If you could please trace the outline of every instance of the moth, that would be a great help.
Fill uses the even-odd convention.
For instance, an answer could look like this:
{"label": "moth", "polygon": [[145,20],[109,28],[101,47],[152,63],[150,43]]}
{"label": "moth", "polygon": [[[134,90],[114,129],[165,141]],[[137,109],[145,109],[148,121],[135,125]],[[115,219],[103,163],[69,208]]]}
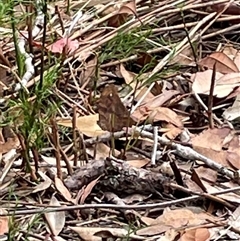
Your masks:
{"label": "moth", "polygon": [[106,86],[102,92],[100,98],[97,103],[98,112],[99,114],[99,118],[98,125],[104,130],[111,132],[121,131],[123,127],[129,127],[133,125],[134,123],[133,119],[130,117],[130,113],[129,112],[122,102],[118,94],[116,86],[112,84],[107,86]]}

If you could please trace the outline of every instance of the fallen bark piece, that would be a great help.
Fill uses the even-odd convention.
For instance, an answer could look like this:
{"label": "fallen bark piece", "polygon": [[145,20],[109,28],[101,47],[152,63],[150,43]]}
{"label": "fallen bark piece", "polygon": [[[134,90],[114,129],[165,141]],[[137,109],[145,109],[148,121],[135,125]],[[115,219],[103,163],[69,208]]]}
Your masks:
{"label": "fallen bark piece", "polygon": [[123,194],[132,194],[137,192],[143,194],[150,194],[155,193],[155,194],[163,192],[165,188],[170,181],[160,173],[156,173],[151,171],[140,168],[135,168],[131,166],[126,162],[121,160],[107,158],[106,160],[94,160],[82,167],[75,171],[73,175],[69,177],[65,180],[65,184],[69,189],[74,190],[80,189],[80,188],[99,176],[105,173],[100,179],[98,184],[106,191],[112,191],[116,192]]}
{"label": "fallen bark piece", "polygon": [[101,160],[93,160],[85,165],[83,166],[82,166],[73,173],[73,175],[66,178],[64,182],[68,189],[73,190],[78,190],[89,183],[90,182],[97,178],[101,175],[104,174],[105,167],[105,163],[103,159]]}

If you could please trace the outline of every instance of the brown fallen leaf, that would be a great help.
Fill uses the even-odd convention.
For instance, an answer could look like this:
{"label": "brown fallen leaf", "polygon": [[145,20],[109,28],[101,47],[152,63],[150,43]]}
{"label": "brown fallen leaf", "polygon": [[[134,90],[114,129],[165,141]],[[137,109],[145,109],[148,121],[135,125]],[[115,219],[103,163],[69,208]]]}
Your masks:
{"label": "brown fallen leaf", "polygon": [[17,149],[20,145],[20,144],[19,140],[17,136],[10,128],[6,126],[7,127],[0,128],[0,154],[4,154],[8,152],[13,149]]}
{"label": "brown fallen leaf", "polygon": [[238,50],[232,47],[233,46],[226,45],[223,50],[223,54],[224,53],[231,59],[232,59],[238,68],[240,72],[240,50]]}
{"label": "brown fallen leaf", "polygon": [[142,88],[136,91],[136,93],[135,98],[134,96],[135,101],[139,101],[146,93],[147,91],[148,92],[147,95],[145,97],[143,101],[145,103],[149,103],[147,102],[154,98],[154,96],[150,91],[149,93],[148,90],[149,89],[145,86],[142,87]]}
{"label": "brown fallen leaf", "polygon": [[232,165],[231,166],[239,170],[240,168],[240,152],[239,145],[240,147],[239,139],[237,135],[235,135],[232,139],[230,143],[229,144],[227,152],[227,157],[226,157],[228,162]]}
{"label": "brown fallen leaf", "polygon": [[[89,147],[86,149],[87,154],[93,157],[98,160],[101,158],[105,158],[109,157],[110,152],[111,154],[112,149],[113,148],[111,148],[107,145],[103,143],[99,142],[100,143],[96,143],[96,145]],[[116,156],[120,155],[120,151],[119,151],[115,149],[114,148],[114,152]]]}
{"label": "brown fallen leaf", "polygon": [[147,107],[149,106],[141,106],[135,110],[132,114],[131,117],[135,120],[139,122],[148,119],[150,123],[151,122],[155,122],[162,121],[173,124],[175,126],[179,128],[183,128],[183,124],[181,120],[175,112],[170,109],[166,107],[150,108]]}
{"label": "brown fallen leaf", "polygon": [[[222,14],[226,14],[232,16],[237,15],[238,17],[240,10],[240,6],[233,1],[233,2],[229,3],[231,2],[221,3],[213,4],[208,8],[209,10],[209,12],[215,12],[219,13],[223,11],[227,4],[229,4],[227,8]],[[239,19],[235,19],[227,21],[232,24],[238,24],[240,21]],[[206,1],[208,0],[203,0]]]}
{"label": "brown fallen leaf", "polygon": [[89,81],[95,73],[97,64],[97,56],[95,55],[90,57],[86,60],[86,61],[84,65],[84,69],[81,72],[79,76],[79,81],[81,87],[84,83],[89,82]]}
{"label": "brown fallen leaf", "polygon": [[[221,183],[224,188],[218,187],[217,185],[213,185],[208,182],[203,180],[203,183],[206,188],[208,191],[208,193],[212,193],[222,191],[227,189],[225,188],[234,188],[239,187],[239,184],[235,183],[231,181]],[[227,193],[223,194],[217,196],[229,202],[237,203],[239,206],[240,202],[240,195],[237,194],[237,193],[229,192],[231,193]]]}
{"label": "brown fallen leaf", "polygon": [[186,231],[185,232],[181,237],[180,241],[209,241],[210,239],[209,240],[210,236],[210,233],[207,228],[199,228],[195,229],[191,229]]}
{"label": "brown fallen leaf", "polygon": [[217,179],[217,171],[213,170],[209,168],[203,167],[205,166],[201,166],[197,168],[195,168],[195,172],[197,173],[200,178],[203,178],[212,182],[213,183],[215,183]]}
{"label": "brown fallen leaf", "polygon": [[[193,82],[192,86],[192,90],[196,93],[201,94],[209,94],[211,82],[212,74],[213,76],[213,71],[211,70],[206,70],[206,71],[194,73],[191,77],[191,81]],[[216,72],[216,77],[215,75],[216,80],[220,79],[224,75],[218,72]],[[214,89],[214,90],[216,94],[215,87]],[[216,83],[215,84],[216,86]]]}
{"label": "brown fallen leaf", "polygon": [[123,65],[124,64],[120,64],[120,72],[124,79],[126,83],[127,84],[131,86],[133,90],[134,88],[135,90],[137,83],[137,82],[135,78],[136,78],[137,74],[133,73],[134,72],[127,71]]}
{"label": "brown fallen leaf", "polygon": [[176,90],[162,90],[160,94],[157,95],[150,99],[150,97],[146,102],[145,100],[141,106],[147,106],[151,108],[156,108],[161,106],[175,96],[179,94],[180,94],[180,92]]}
{"label": "brown fallen leaf", "polygon": [[59,179],[56,175],[54,179],[56,188],[62,195],[67,201],[72,202],[74,201],[71,194],[67,188],[63,183],[61,179]]}
{"label": "brown fallen leaf", "polygon": [[141,168],[147,165],[150,161],[147,159],[140,159],[138,160],[130,160],[126,161],[130,166],[138,168]]}
{"label": "brown fallen leaf", "polygon": [[[0,235],[4,235],[4,234],[9,232],[9,217],[7,216],[1,216],[0,219]],[[0,210],[0,214],[3,215],[3,214],[7,214],[7,211],[5,209],[1,208]]]}
{"label": "brown fallen leaf", "polygon": [[101,130],[106,130],[112,132],[120,131],[124,127],[128,127],[133,125],[134,123],[133,119],[130,117],[130,113],[129,112],[123,104],[117,92],[117,91],[116,87],[112,84],[106,87],[105,87],[97,104],[97,106],[99,114],[99,118],[98,125],[103,129]]}
{"label": "brown fallen leaf", "polygon": [[[122,238],[126,238],[126,236],[130,238],[134,239],[134,236],[136,236],[132,230],[125,230],[127,229],[122,228],[118,228],[92,227],[72,227],[70,226],[69,228],[77,233],[81,238],[82,239],[88,241],[101,241],[103,240],[101,236],[100,238],[100,232],[104,232],[108,233],[108,237],[114,236],[115,237]],[[131,233],[129,232],[131,231]]]}
{"label": "brown fallen leaf", "polygon": [[214,64],[216,64],[216,72],[222,73],[223,74],[234,73],[239,71],[238,68],[232,59],[228,57],[225,53],[220,52],[216,52],[214,53],[213,53],[203,59],[199,61],[199,65],[205,66],[206,67],[210,69],[213,69]]}
{"label": "brown fallen leaf", "polygon": [[147,227],[145,227],[141,229],[137,230],[136,234],[140,235],[151,236],[158,235],[167,231],[171,229],[173,227],[171,226],[170,226],[162,224],[159,224],[155,225],[151,225]]}
{"label": "brown fallen leaf", "polygon": [[47,49],[51,51],[53,53],[62,53],[66,47],[67,54],[69,52],[71,53],[75,51],[79,46],[79,42],[76,40],[72,40],[67,38],[63,38],[61,39],[60,39],[55,42],[47,47]]}
{"label": "brown fallen leaf", "polygon": [[238,136],[231,132],[230,128],[215,128],[213,129],[209,129],[204,131],[199,135],[192,138],[193,149],[203,155],[219,163],[224,166],[231,168],[235,167],[235,168],[239,167],[238,163],[240,158],[239,143]]}
{"label": "brown fallen leaf", "polygon": [[141,219],[141,220],[144,224],[148,226],[152,224],[151,223],[155,220],[153,218],[149,218],[149,217],[142,216]]}
{"label": "brown fallen leaf", "polygon": [[[216,76],[216,81],[215,83],[213,95],[219,98],[227,97],[230,94],[232,98],[233,97],[237,95],[232,93],[236,91],[236,89],[240,87],[240,72],[232,73],[227,74],[223,75],[217,71]],[[191,78],[193,82],[192,89],[195,92],[199,94],[203,94],[208,95],[210,89],[211,79],[213,72],[212,70],[206,70],[208,71],[200,72],[193,74]]]}
{"label": "brown fallen leaf", "polygon": [[133,0],[127,3],[122,5],[117,12],[116,15],[115,15],[108,20],[108,26],[114,27],[118,27],[122,25],[122,24],[126,22],[128,16],[131,15],[136,15],[136,2],[137,1]]}
{"label": "brown fallen leaf", "polygon": [[166,129],[165,130],[163,135],[167,137],[168,139],[173,140],[182,132],[182,129],[178,127],[175,127],[173,124],[169,123],[163,123],[162,126],[164,128],[160,129],[162,130]]}
{"label": "brown fallen leaf", "polygon": [[[77,128],[85,135],[90,137],[94,137],[105,134],[106,132],[107,131],[103,131],[98,124],[99,119],[99,115],[97,114],[93,114],[95,115],[82,116],[77,118],[76,123]],[[70,119],[63,119],[63,118],[57,120],[57,124],[60,125],[67,127],[72,127],[72,120]]]}
{"label": "brown fallen leaf", "polygon": [[157,65],[158,61],[150,54],[146,52],[141,52],[141,51],[137,53],[138,59],[137,57],[136,63],[142,66],[146,66],[147,64],[151,63],[152,68],[153,67]]}
{"label": "brown fallen leaf", "polygon": [[181,52],[182,53],[180,53],[173,58],[170,62],[171,65],[175,64],[184,65],[186,66],[191,64],[194,63],[194,57],[193,52],[191,46],[188,46],[184,48]]}
{"label": "brown fallen leaf", "polygon": [[92,181],[85,187],[82,195],[80,200],[80,204],[83,204],[84,203],[86,199],[89,195],[94,187],[98,182],[98,180],[99,180],[101,176],[99,176],[99,177]]}
{"label": "brown fallen leaf", "polygon": [[210,222],[209,221],[209,220],[213,220],[216,218],[205,212],[200,209],[196,208],[196,210],[192,209],[185,208],[181,208],[173,210],[166,208],[163,213],[162,215],[161,215],[153,221],[151,225],[157,225],[162,224],[170,226],[175,228],[179,228],[185,226],[199,225]]}
{"label": "brown fallen leaf", "polygon": [[[51,233],[55,236],[56,236],[61,232],[65,225],[65,220],[66,218],[64,210],[59,212],[54,212],[44,213],[44,215],[45,217]],[[61,205],[57,199],[53,194],[50,200],[49,205],[50,206],[62,207],[61,206]]]}

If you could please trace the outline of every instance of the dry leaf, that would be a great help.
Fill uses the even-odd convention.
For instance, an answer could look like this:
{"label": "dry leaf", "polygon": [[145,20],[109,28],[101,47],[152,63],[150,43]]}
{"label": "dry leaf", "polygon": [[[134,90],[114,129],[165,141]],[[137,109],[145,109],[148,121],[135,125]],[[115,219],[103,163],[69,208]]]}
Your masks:
{"label": "dry leaf", "polygon": [[38,171],[38,173],[44,181],[39,184],[36,186],[35,186],[33,191],[31,192],[34,193],[35,193],[46,190],[51,186],[52,182],[52,180],[46,175],[42,172],[40,171]]}
{"label": "dry leaf", "polygon": [[212,169],[201,166],[197,168],[195,168],[195,172],[197,173],[200,178],[203,178],[210,181],[210,182],[215,183],[217,179],[217,173],[218,175],[217,171],[213,170]]}
{"label": "dry leaf", "polygon": [[186,231],[181,237],[180,241],[209,241],[210,239],[210,234],[208,230],[209,229],[203,228],[198,228],[196,229],[191,229]]}
{"label": "dry leaf", "polygon": [[181,120],[175,112],[168,108],[164,107],[153,108],[149,108],[145,106],[141,106],[135,110],[132,114],[131,117],[138,122],[148,119],[151,122],[166,121],[164,122],[170,123],[176,126],[177,127],[182,128],[183,126],[183,124]]}
{"label": "dry leaf", "polygon": [[163,129],[162,127],[160,131],[162,132],[163,130],[164,134],[162,134],[168,138],[168,139],[172,140],[176,138],[182,131],[182,128],[175,127],[173,124],[169,123],[164,124],[164,122],[162,125]]}
{"label": "dry leaf", "polygon": [[172,177],[174,176],[174,173],[172,168],[170,162],[166,162],[166,161],[162,163],[159,168],[159,171],[163,174],[167,176]]}
{"label": "dry leaf", "polygon": [[240,50],[237,50],[231,46],[225,46],[223,50],[223,54],[224,52],[230,59],[234,61],[234,62],[238,68],[239,72],[240,70]]}
{"label": "dry leaf", "polygon": [[84,189],[84,191],[82,195],[80,200],[80,204],[83,204],[84,203],[86,199],[89,195],[94,187],[98,182],[98,180],[99,180],[101,176],[99,176],[99,177],[89,183]]}
{"label": "dry leaf", "polygon": [[127,3],[122,5],[117,12],[116,15],[115,15],[108,20],[108,26],[114,27],[118,27],[122,25],[122,24],[126,22],[128,16],[131,15],[136,15],[136,4],[135,0],[133,0]]}
{"label": "dry leaf", "polygon": [[171,230],[167,230],[164,235],[165,236],[163,236],[159,239],[157,240],[160,241],[175,241],[177,236],[180,235],[178,234],[180,233],[173,229],[169,229]]}
{"label": "dry leaf", "polygon": [[161,224],[175,228],[180,228],[184,226],[198,225],[206,223],[210,220],[214,219],[210,214],[203,212],[201,212],[198,210],[195,212],[189,209],[185,208],[180,208],[178,209],[173,210],[167,209],[165,209],[163,214],[156,219],[155,220],[152,224],[153,225],[159,225]]}
{"label": "dry leaf", "polygon": [[114,132],[122,130],[123,127],[127,127],[131,126],[135,122],[131,119],[130,114],[126,108],[121,101],[116,88],[114,85],[110,85],[106,87],[105,87],[97,104],[99,115],[99,119],[98,123],[100,127],[104,130],[111,131],[109,132]]}
{"label": "dry leaf", "polygon": [[84,66],[84,67],[80,74],[79,79],[79,83],[81,87],[84,83],[89,82],[89,79],[93,76],[94,76],[96,69],[97,64],[97,60],[98,60],[96,55],[95,54],[92,58],[92,55],[90,60],[86,60]]}
{"label": "dry leaf", "polygon": [[150,161],[151,160],[145,159],[142,159],[138,160],[130,160],[126,161],[130,166],[138,168],[141,168],[147,165]]}
{"label": "dry leaf", "polygon": [[[208,182],[207,182],[203,180],[203,183],[206,188],[207,188],[208,192],[208,193],[212,193],[222,191],[227,189],[225,188],[235,188],[239,187],[239,184],[235,183],[234,183],[230,181],[223,183],[221,183],[224,188],[221,188],[216,185],[213,186],[213,185]],[[240,196],[236,194],[231,192],[232,193],[229,193],[218,195],[218,197],[223,199],[227,201],[235,203],[240,204]]]}
{"label": "dry leaf", "polygon": [[53,53],[63,53],[64,48],[66,47],[66,51],[70,53],[74,52],[79,46],[79,42],[76,40],[72,40],[68,38],[63,38],[59,40],[58,40],[52,44],[47,47],[47,49],[48,49]]}
{"label": "dry leaf", "polygon": [[137,57],[138,57],[136,60],[136,64],[140,65],[141,66],[145,66],[150,63],[151,63],[151,67],[153,67],[157,65],[158,61],[150,54],[146,52],[141,52],[141,51],[137,53]]}
{"label": "dry leaf", "polygon": [[[224,7],[225,9],[226,5],[228,5],[227,9],[221,14],[226,14],[231,16],[235,15],[239,16],[240,8],[240,6],[233,1],[233,2],[230,3],[230,2],[223,3],[213,4],[210,6],[209,7],[210,12],[215,12],[219,13],[223,11]],[[240,21],[239,19],[232,19],[234,20],[229,19],[228,22],[228,23],[233,24],[238,24]],[[227,4],[231,3],[230,4],[230,5]]]}
{"label": "dry leaf", "polygon": [[[216,74],[216,78],[214,90],[213,95],[219,98],[222,98],[227,96],[236,88],[240,86],[240,72],[235,73],[231,73],[223,75],[217,72]],[[199,72],[195,74],[193,74],[191,78],[193,82],[192,88],[195,93],[202,94],[209,94],[209,93],[213,71],[212,70],[208,70],[203,72]]]}
{"label": "dry leaf", "polygon": [[134,73],[126,70],[124,66],[122,65],[124,64],[120,64],[120,72],[122,75],[126,83],[127,84],[131,86],[133,90],[134,88],[135,90],[136,86],[137,82],[135,78],[137,75]]}
{"label": "dry leaf", "polygon": [[231,165],[233,167],[238,170],[240,169],[240,147],[239,139],[237,135],[235,135],[230,142],[228,147],[227,154],[226,158],[227,160]]}
{"label": "dry leaf", "polygon": [[[76,125],[79,130],[85,135],[91,137],[95,137],[101,135],[106,134],[106,131],[103,131],[100,127],[97,122],[99,121],[99,115],[97,114],[93,114],[95,115],[82,116],[77,118]],[[57,122],[58,125],[66,126],[67,127],[72,127],[72,120],[70,119],[59,119]]]}
{"label": "dry leaf", "polygon": [[229,218],[229,225],[230,225],[236,229],[236,230],[239,229],[240,229],[240,221],[239,223],[240,215],[240,206],[237,207],[237,208],[232,214]]}
{"label": "dry leaf", "polygon": [[73,201],[72,196],[71,194],[63,183],[61,179],[59,179],[56,175],[55,178],[55,184],[56,188],[62,195],[67,201],[71,202]]}
{"label": "dry leaf", "polygon": [[162,224],[158,224],[156,225],[152,225],[148,227],[147,227],[137,230],[136,234],[140,235],[151,236],[158,235],[167,231],[173,228],[171,227],[173,226],[170,226]]}
{"label": "dry leaf", "polygon": [[[200,134],[197,136],[192,138],[192,143],[194,151],[195,150],[201,154],[221,164],[221,165],[231,167],[237,165],[238,161],[240,157],[239,144],[238,138],[234,133],[233,134],[229,128],[215,128],[213,129],[209,129],[204,131]],[[223,147],[228,147],[228,149],[223,151]],[[229,162],[233,164],[229,166]]]}
{"label": "dry leaf", "polygon": [[218,97],[218,98],[222,98],[226,96],[232,92],[234,88],[239,87],[240,85],[240,72],[236,73],[230,73],[223,76],[216,81],[216,85],[214,89],[214,93],[212,93]]}
{"label": "dry leaf", "polygon": [[172,97],[177,95],[181,93],[180,92],[176,90],[163,90],[162,93],[155,96],[152,97],[154,98],[148,99],[147,103],[145,100],[141,106],[147,106],[149,108],[156,108],[161,106],[168,101],[171,100]]}
{"label": "dry leaf", "polygon": [[[98,160],[102,158],[104,158],[104,159],[110,155],[111,151],[113,151],[112,148],[111,148],[107,145],[103,143],[99,142],[100,143],[95,143],[97,144],[91,147],[88,147],[86,150],[87,154],[92,156],[93,157]],[[120,155],[120,151],[119,151],[115,149],[114,148],[114,152],[116,156]]]}
{"label": "dry leaf", "polygon": [[18,138],[16,134],[8,127],[4,127],[3,126],[2,131],[0,127],[0,154],[4,154],[12,150],[13,149],[17,149],[19,147],[20,143]]}
{"label": "dry leaf", "polygon": [[153,218],[149,218],[149,217],[142,216],[141,218],[141,222],[145,223],[144,224],[148,226],[152,224],[151,223],[155,220]]}
{"label": "dry leaf", "polygon": [[[0,218],[0,235],[3,235],[9,232],[9,217],[7,216],[2,216]],[[7,214],[7,211],[5,209],[1,208],[0,210],[0,214],[2,215],[3,214]]]}
{"label": "dry leaf", "polygon": [[[55,236],[57,236],[62,230],[65,225],[65,213],[64,211],[60,211],[58,212],[54,212],[44,213],[46,219],[49,227],[50,228],[50,232]],[[49,203],[49,206],[54,206],[59,207],[61,206],[59,202],[54,195],[53,195]]]}
{"label": "dry leaf", "polygon": [[194,62],[194,58],[191,46],[190,45],[186,47],[178,54],[171,60],[169,64],[174,65],[172,64],[185,65],[187,66]]}
{"label": "dry leaf", "polygon": [[109,237],[114,236],[114,237],[123,238],[129,237],[130,238],[134,238],[134,236],[135,236],[131,230],[131,233],[129,229],[127,230],[123,228],[114,228],[96,227],[72,227],[70,226],[69,228],[76,232],[83,240],[90,241],[102,241],[102,237],[99,234],[102,232],[109,233]]}
{"label": "dry leaf", "polygon": [[227,121],[232,121],[239,118],[240,116],[240,94],[238,94],[232,106],[227,108],[223,113],[222,115],[224,119],[229,120]]}
{"label": "dry leaf", "polygon": [[[136,95],[134,99],[136,100],[134,101],[139,101],[145,94],[148,90],[148,88],[144,86],[144,88],[143,86],[140,90],[136,91]],[[143,103],[146,103],[154,98],[154,95],[150,92],[149,91],[143,100]]]}
{"label": "dry leaf", "polygon": [[[210,87],[211,83],[211,79],[213,74],[213,71],[212,70],[208,70],[203,72],[198,72],[194,74],[192,74],[191,79],[193,83],[192,85],[192,89],[195,93],[202,94],[209,94]],[[223,74],[216,72],[216,80],[220,79],[223,75]]]}
{"label": "dry leaf", "polygon": [[199,64],[200,65],[204,66],[210,69],[213,69],[214,64],[216,64],[216,72],[218,72],[224,74],[232,73],[240,71],[238,69],[238,68],[234,62],[234,61],[225,54],[221,52],[217,52],[213,53],[208,56],[200,61]]}

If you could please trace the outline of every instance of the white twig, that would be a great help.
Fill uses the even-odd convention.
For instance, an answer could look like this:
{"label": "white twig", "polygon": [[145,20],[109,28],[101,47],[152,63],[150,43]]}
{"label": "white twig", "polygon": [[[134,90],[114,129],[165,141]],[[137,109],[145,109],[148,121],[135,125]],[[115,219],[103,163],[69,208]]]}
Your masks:
{"label": "white twig", "polygon": [[[26,41],[26,40],[29,37],[27,33],[22,36],[20,34],[18,45],[20,53],[25,57],[25,63],[26,71],[23,76],[20,82],[21,83],[17,83],[14,90],[17,91],[19,91],[23,86],[24,88],[33,76],[35,71],[34,72],[34,67],[32,63],[33,56],[32,55],[27,53],[25,49]],[[35,38],[40,32],[43,26],[44,22],[44,15],[42,11],[41,10],[41,1],[39,0],[35,1],[38,3],[36,4],[37,10],[37,15],[34,26],[32,30],[32,37]]]}
{"label": "white twig", "polygon": [[151,160],[151,164],[154,165],[156,164],[157,146],[158,144],[158,127],[156,126],[154,126],[153,129],[154,140],[152,153]]}
{"label": "white twig", "polygon": [[[197,160],[201,161],[214,170],[215,170],[224,175],[232,179],[234,178],[234,173],[225,167],[218,163],[202,155],[191,148],[187,146],[185,146],[178,144],[174,143],[166,138],[164,137],[159,137],[158,135],[158,142],[164,145],[168,145],[172,147],[171,148],[175,150],[174,152],[185,159],[193,160]],[[136,126],[136,130],[141,136],[146,137],[153,139],[154,137],[155,136],[151,133],[143,130],[137,127]]]}

